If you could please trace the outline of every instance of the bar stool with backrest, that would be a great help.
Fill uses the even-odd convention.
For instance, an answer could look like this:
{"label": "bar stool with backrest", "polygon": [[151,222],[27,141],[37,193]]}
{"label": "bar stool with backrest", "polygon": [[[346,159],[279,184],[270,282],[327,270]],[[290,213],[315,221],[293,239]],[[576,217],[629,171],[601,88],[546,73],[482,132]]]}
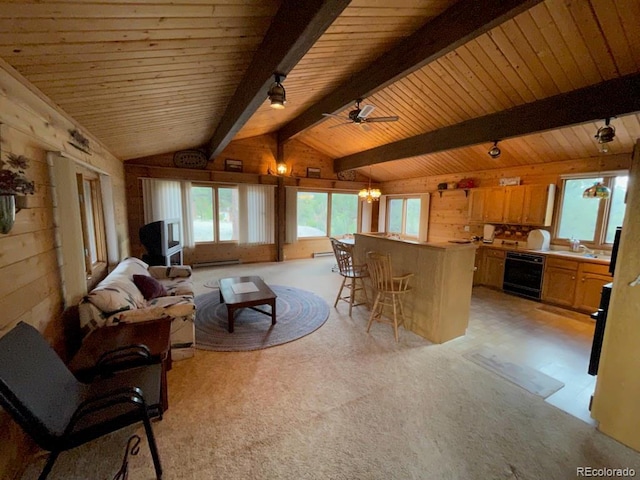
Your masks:
{"label": "bar stool with backrest", "polygon": [[[367,252],[366,256],[369,273],[376,293],[367,328],[368,333],[373,321],[392,324],[394,328],[395,340],[398,341],[398,326],[404,323],[405,319],[404,310],[402,299],[405,294],[411,290],[409,286],[409,281],[415,274],[408,274],[401,276],[394,276],[392,271],[391,258],[390,254],[386,254],[375,252]],[[393,308],[393,320],[388,320],[383,317],[383,311],[385,306]],[[401,317],[400,321],[398,321],[398,309]]]}
{"label": "bar stool with backrest", "polygon": [[[343,278],[342,283],[334,304],[335,309],[339,301],[342,300],[349,303],[349,316],[351,316],[353,306],[358,306],[364,303],[355,303],[355,296],[357,291],[362,291],[365,298],[365,305],[369,304],[367,293],[363,279],[369,276],[366,265],[360,265],[354,264],[353,253],[353,245],[349,245],[334,238],[331,238],[332,247],[337,261],[340,274]],[[344,288],[348,290],[348,295],[343,295]],[[350,280],[348,284],[346,280]]]}

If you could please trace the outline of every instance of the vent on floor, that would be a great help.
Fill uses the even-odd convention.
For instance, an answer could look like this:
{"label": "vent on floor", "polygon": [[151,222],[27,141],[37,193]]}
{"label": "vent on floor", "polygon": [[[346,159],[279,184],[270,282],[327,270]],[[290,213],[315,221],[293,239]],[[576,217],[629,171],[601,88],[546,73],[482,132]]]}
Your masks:
{"label": "vent on floor", "polygon": [[332,256],[335,254],[331,251],[326,251],[328,252],[315,252],[312,254],[313,258],[319,257]]}
{"label": "vent on floor", "polygon": [[191,264],[193,268],[206,267],[217,266],[230,265],[239,264],[242,262],[238,259],[233,259],[235,260],[227,260],[208,262],[203,262]]}

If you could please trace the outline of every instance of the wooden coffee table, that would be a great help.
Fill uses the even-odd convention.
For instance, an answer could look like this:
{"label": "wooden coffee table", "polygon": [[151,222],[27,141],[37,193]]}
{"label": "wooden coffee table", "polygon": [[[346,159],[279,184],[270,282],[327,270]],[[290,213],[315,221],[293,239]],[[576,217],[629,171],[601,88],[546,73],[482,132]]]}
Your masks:
{"label": "wooden coffee table", "polygon": [[[219,280],[220,292],[220,302],[226,304],[228,315],[228,329],[231,334],[234,330],[234,315],[237,309],[248,308],[272,317],[272,325],[276,325],[276,295],[264,282],[260,276],[245,276],[240,277],[223,278]],[[271,308],[270,312],[255,307],[268,304]]]}

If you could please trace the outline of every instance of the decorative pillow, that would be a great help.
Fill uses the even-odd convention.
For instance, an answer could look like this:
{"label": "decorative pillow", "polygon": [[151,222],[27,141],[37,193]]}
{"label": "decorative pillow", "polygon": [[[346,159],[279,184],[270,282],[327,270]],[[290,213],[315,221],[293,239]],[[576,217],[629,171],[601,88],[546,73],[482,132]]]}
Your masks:
{"label": "decorative pillow", "polygon": [[159,283],[156,279],[150,276],[146,275],[133,274],[133,281],[140,291],[146,300],[154,299],[154,298],[166,296],[167,292],[163,285]]}

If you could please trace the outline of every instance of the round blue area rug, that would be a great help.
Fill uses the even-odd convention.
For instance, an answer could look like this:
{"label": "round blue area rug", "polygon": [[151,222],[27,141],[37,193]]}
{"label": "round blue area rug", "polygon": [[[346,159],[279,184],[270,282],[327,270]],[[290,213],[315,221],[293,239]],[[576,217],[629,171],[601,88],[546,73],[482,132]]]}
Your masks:
{"label": "round blue area rug", "polygon": [[[261,349],[290,342],[312,333],[325,323],[329,315],[329,306],[323,299],[314,293],[288,286],[268,285],[277,296],[276,303],[277,323],[272,325],[270,316],[255,311],[249,308],[240,309],[235,313],[234,332],[228,332],[227,307],[219,300],[219,290],[214,290],[210,293],[200,295],[195,298],[196,310],[195,331],[196,339],[196,348],[215,351],[247,351]],[[257,307],[268,311],[270,306],[264,305]]]}

